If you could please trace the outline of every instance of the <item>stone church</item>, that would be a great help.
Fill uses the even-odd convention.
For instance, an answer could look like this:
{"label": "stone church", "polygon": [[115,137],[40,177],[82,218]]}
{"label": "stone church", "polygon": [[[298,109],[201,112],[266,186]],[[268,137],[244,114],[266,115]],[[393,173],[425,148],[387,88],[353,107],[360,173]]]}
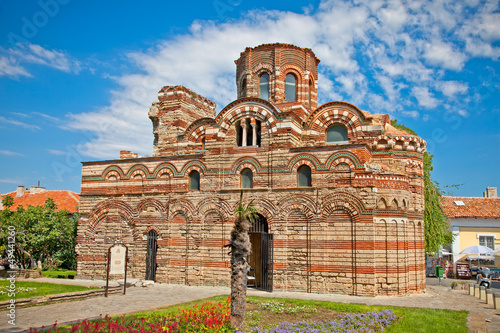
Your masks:
{"label": "stone church", "polygon": [[372,114],[346,102],[334,101],[317,106],[318,59],[311,49],[277,43],[245,49],[236,61],[237,99],[217,113],[215,103],[183,86],[164,86],[149,111],[154,136],[153,157],[140,157],[129,151],[120,151],[120,159],[83,163],[78,234],[78,276],[82,278],[106,278],[107,249],[114,243],[123,243],[129,247],[128,277],[152,280],[163,283],[203,286],[230,286],[230,257],[224,245],[228,243],[241,191],[245,202],[252,200],[260,213],[250,231],[252,253],[249,259],[256,288],[267,290],[344,294],[365,296],[409,294],[425,290],[423,207],[424,199],[422,158],[426,145],[425,140],[392,127],[388,115]]}

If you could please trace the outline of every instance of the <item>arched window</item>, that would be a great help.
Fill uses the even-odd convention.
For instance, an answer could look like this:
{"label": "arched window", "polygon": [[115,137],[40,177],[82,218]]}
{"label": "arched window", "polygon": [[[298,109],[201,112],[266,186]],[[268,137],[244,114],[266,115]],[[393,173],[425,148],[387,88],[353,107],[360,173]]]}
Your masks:
{"label": "arched window", "polygon": [[200,190],[200,175],[198,171],[194,170],[189,175],[189,189],[192,190]]}
{"label": "arched window", "polygon": [[269,75],[265,73],[266,74],[262,74],[259,79],[259,92],[260,92],[259,96],[260,98],[268,101],[269,99]]}
{"label": "arched window", "polygon": [[308,165],[303,165],[298,168],[297,172],[298,176],[298,186],[301,187],[311,187],[312,185],[311,173],[311,169]]}
{"label": "arched window", "polygon": [[327,142],[339,142],[348,141],[347,129],[342,125],[338,124],[337,124],[330,126],[327,130]]}
{"label": "arched window", "polygon": [[308,96],[309,108],[312,108],[312,93],[314,84],[312,79],[310,79],[309,84]]}
{"label": "arched window", "polygon": [[296,99],[296,84],[297,80],[294,74],[287,74],[286,77],[285,91],[285,95],[286,101],[295,101]]}
{"label": "arched window", "polygon": [[253,174],[251,170],[247,168],[246,168],[241,171],[241,188],[253,188]]}
{"label": "arched window", "polygon": [[262,121],[248,118],[238,120],[235,124],[236,143],[238,147],[255,146],[261,147],[261,122]]}
{"label": "arched window", "polygon": [[245,79],[244,78],[242,83],[241,90],[241,98],[243,98],[247,97],[247,80]]}

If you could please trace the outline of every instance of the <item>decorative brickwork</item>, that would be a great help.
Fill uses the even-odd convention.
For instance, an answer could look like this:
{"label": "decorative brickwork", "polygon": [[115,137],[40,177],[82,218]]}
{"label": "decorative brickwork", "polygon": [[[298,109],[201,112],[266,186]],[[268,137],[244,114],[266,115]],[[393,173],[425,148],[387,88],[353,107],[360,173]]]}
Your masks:
{"label": "decorative brickwork", "polygon": [[[214,103],[184,87],[164,87],[149,112],[155,138],[153,157],[129,158],[110,161],[83,163],[80,211],[82,215],[78,230],[78,276],[90,278],[105,278],[106,249],[117,241],[129,246],[130,261],[128,270],[133,277],[143,279],[146,273],[147,233],[154,229],[158,236],[156,281],[165,283],[212,286],[230,286],[229,249],[222,247],[228,242],[241,190],[246,201],[253,199],[262,216],[251,232],[253,252],[250,261],[255,268],[257,286],[269,290],[333,293],[369,296],[406,294],[425,290],[422,156],[426,145],[422,139],[393,128],[387,115],[373,115],[346,102],[329,102],[317,108],[317,68],[319,61],[311,50],[285,44],[269,44],[246,49],[236,62],[238,99],[227,106],[216,116]],[[259,98],[261,71],[269,75],[269,101]],[[299,170],[303,166],[311,172],[300,175],[312,186],[299,186]],[[197,179],[192,178],[193,170],[199,173],[199,190],[189,190]],[[296,76],[295,88],[285,80],[289,72]],[[284,101],[287,88],[289,93],[295,91],[296,101]]]}

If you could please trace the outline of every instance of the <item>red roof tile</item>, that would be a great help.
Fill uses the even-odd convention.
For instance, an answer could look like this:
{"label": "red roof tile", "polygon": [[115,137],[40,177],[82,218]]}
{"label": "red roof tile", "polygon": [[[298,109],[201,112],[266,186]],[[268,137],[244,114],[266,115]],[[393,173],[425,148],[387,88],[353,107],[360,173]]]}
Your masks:
{"label": "red roof tile", "polygon": [[464,217],[481,218],[500,218],[500,198],[496,197],[443,197],[443,209],[450,218],[460,218]]}
{"label": "red roof tile", "polygon": [[79,194],[71,191],[63,190],[55,190],[51,191],[47,190],[46,191],[31,194],[30,191],[25,191],[23,196],[16,197],[16,191],[1,195],[2,200],[7,196],[11,196],[14,201],[14,205],[9,208],[13,211],[16,210],[18,206],[22,206],[26,209],[28,205],[35,206],[43,206],[48,198],[53,199],[58,208],[56,211],[64,210],[64,209],[71,213],[77,212],[78,208],[79,200]]}

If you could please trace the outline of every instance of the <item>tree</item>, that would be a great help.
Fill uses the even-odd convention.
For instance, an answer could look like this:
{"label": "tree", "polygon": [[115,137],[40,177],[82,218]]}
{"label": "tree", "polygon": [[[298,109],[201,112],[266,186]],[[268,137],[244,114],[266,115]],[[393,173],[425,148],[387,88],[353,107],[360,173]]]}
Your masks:
{"label": "tree", "polygon": [[14,201],[12,197],[10,196],[6,196],[2,201],[3,206],[7,208],[10,208],[13,204],[14,206]]}
{"label": "tree", "polygon": [[[444,211],[441,206],[442,198],[444,191],[440,189],[439,184],[433,180],[430,173],[433,171],[433,167],[432,160],[434,156],[428,152],[425,152],[423,156],[424,172],[424,193],[425,201],[424,214],[425,236],[425,247],[426,253],[438,253],[440,247],[450,244],[453,240],[453,235],[451,231],[449,221]],[[402,124],[398,124],[397,119],[391,120],[391,125],[396,128],[400,129],[414,135],[418,135],[416,132]],[[448,187],[457,187],[460,185],[452,185]]]}
{"label": "tree", "polygon": [[28,206],[26,209],[20,205],[14,213],[7,207],[0,213],[0,245],[7,245],[9,241],[8,237],[11,230],[15,231],[14,261],[23,268],[29,268],[35,261],[42,268],[53,267],[58,266],[64,263],[67,268],[73,268],[74,266],[70,261],[75,260],[74,249],[76,242],[76,217],[71,217],[65,209],[56,213],[57,206],[52,199],[47,199],[44,206]]}
{"label": "tree", "polygon": [[231,239],[229,245],[231,248],[231,325],[237,329],[241,329],[244,320],[247,288],[247,276],[249,267],[248,260],[251,250],[251,245],[249,235],[251,223],[255,221],[258,215],[258,211],[253,204],[253,200],[246,204],[243,204],[243,192],[241,192],[239,203],[237,207],[235,221],[231,235]]}
{"label": "tree", "polygon": [[443,192],[440,188],[438,183],[432,180],[430,173],[433,169],[432,161],[433,155],[425,151],[423,158],[424,166],[424,186],[425,202],[424,213],[425,235],[425,249],[427,253],[438,253],[440,246],[448,245],[453,241],[453,237],[448,218],[443,210],[441,206]]}

